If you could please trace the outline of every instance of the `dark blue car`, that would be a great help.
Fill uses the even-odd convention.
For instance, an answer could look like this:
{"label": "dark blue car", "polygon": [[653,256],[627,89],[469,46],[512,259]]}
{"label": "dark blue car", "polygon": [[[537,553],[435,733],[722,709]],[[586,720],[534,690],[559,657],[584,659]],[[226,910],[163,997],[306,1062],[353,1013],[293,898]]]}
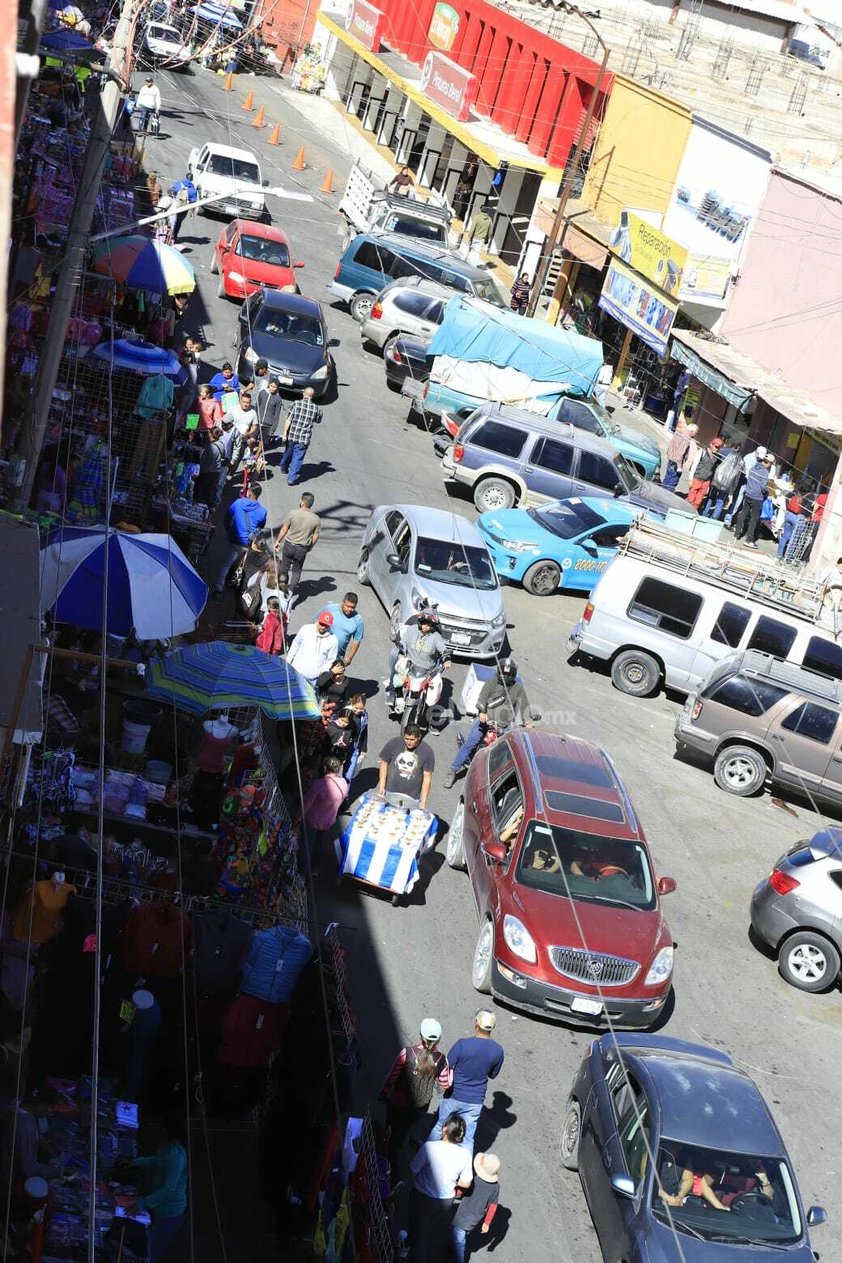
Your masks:
{"label": "dark blue car", "polygon": [[827,1216],[820,1206],[804,1212],[785,1146],[766,1103],[753,1081],[721,1051],[666,1037],[639,1034],[607,1035],[593,1042],[572,1087],[561,1138],[562,1163],[569,1169],[578,1170],[606,1263],[772,1263],[815,1263],[806,1226],[822,1224]]}

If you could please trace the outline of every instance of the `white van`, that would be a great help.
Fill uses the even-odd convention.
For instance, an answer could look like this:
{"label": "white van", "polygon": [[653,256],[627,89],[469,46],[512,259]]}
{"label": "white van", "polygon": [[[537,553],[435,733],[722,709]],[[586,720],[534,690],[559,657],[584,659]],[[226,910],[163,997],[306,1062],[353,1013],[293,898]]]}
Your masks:
{"label": "white van", "polygon": [[731,544],[707,543],[680,534],[659,523],[638,518],[595,587],[580,619],[571,635],[569,649],[610,663],[614,687],[634,696],[652,696],[662,685],[685,694],[700,685],[719,658],[753,648],[836,679],[842,679],[842,613],[835,602],[823,603],[819,581]]}

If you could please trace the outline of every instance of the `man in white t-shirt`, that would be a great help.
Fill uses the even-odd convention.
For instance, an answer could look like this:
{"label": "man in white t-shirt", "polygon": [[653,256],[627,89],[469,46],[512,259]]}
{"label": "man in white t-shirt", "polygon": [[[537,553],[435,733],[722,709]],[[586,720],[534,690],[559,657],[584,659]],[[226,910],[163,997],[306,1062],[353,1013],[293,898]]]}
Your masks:
{"label": "man in white t-shirt", "polygon": [[409,1164],[414,1180],[409,1209],[411,1263],[437,1263],[448,1257],[450,1224],[454,1213],[453,1201],[457,1187],[467,1189],[473,1181],[472,1151],[463,1146],[466,1131],[464,1119],[457,1113],[452,1113],[444,1123],[440,1140],[429,1141],[422,1145]]}
{"label": "man in white t-shirt", "polygon": [[338,656],[338,641],[336,635],[332,633],[333,617],[330,612],[322,609],[312,624],[307,624],[300,629],[293,640],[287,656],[287,662],[314,686],[319,674],[328,669]]}
{"label": "man in white t-shirt", "polygon": [[257,413],[253,405],[251,391],[243,390],[239,394],[238,403],[225,412],[225,418],[232,422],[234,430],[234,441],[230,469],[231,473],[235,472],[244,453],[247,441],[258,434],[258,426]]}

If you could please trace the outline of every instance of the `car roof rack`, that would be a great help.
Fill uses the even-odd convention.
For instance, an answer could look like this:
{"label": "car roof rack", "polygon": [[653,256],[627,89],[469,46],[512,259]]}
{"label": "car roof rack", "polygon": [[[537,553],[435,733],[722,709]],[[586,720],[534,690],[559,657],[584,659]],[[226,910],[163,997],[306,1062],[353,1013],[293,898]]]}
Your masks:
{"label": "car roof rack", "polygon": [[739,670],[749,671],[762,676],[769,681],[781,684],[800,693],[842,705],[842,681],[805,667],[790,662],[765,652],[756,650],[746,650],[734,661]]}
{"label": "car roof rack", "polygon": [[823,602],[823,584],[816,578],[799,569],[758,553],[752,553],[732,543],[709,541],[671,528],[663,523],[642,517],[637,519],[619,545],[617,554],[642,559],[655,566],[717,587],[826,628],[837,638],[842,631],[842,610],[837,611]]}

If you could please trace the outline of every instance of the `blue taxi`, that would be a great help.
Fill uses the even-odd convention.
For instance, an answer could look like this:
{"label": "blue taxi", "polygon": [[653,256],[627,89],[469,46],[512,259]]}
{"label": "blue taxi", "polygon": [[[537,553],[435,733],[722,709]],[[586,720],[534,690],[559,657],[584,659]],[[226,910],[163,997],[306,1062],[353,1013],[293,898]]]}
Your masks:
{"label": "blue taxi", "polygon": [[549,502],[536,508],[490,511],[480,516],[475,524],[488,547],[500,578],[523,584],[527,591],[538,596],[550,596],[561,588],[589,593],[616,552],[618,543],[640,512],[639,508],[622,501],[606,497],[572,497]]}

